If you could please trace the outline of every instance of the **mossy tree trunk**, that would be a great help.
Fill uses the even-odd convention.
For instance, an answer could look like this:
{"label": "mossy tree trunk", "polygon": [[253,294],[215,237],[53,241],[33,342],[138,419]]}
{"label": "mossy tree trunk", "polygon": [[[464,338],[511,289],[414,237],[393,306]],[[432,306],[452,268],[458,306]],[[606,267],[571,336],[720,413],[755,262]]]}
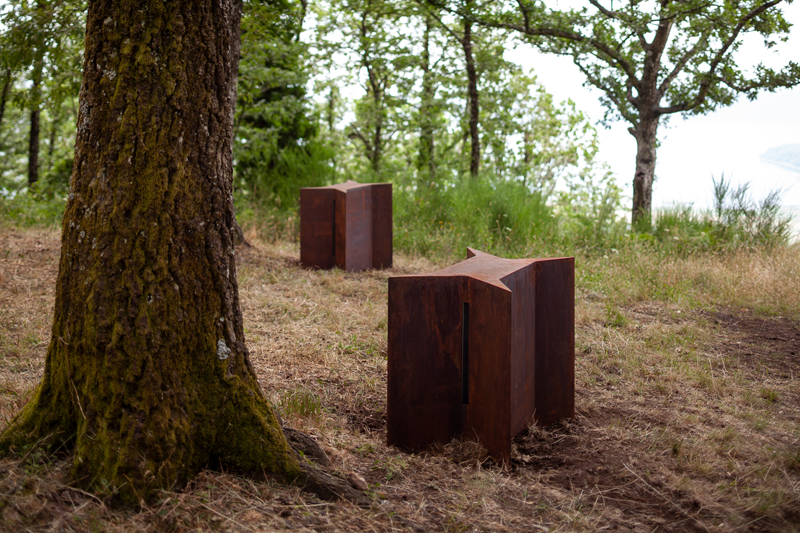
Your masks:
{"label": "mossy tree trunk", "polygon": [[288,481],[306,477],[257,383],[245,345],[234,262],[232,184],[232,86],[238,62],[234,16],[237,0],[128,2],[95,0],[89,4],[83,81],[73,172],[63,225],[54,319],[43,379],[33,398],[0,437],[0,450],[20,449],[44,438],[48,444],[74,449],[74,475],[85,486],[99,492],[115,491],[127,502],[146,499],[159,489],[182,484],[207,464],[217,461],[243,471],[266,472]]}

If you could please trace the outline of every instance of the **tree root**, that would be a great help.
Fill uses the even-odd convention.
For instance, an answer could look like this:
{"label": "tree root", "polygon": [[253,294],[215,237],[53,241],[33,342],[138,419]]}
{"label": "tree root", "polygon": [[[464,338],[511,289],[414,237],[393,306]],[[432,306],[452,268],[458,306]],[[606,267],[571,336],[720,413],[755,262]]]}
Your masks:
{"label": "tree root", "polygon": [[[306,475],[304,482],[301,486],[303,490],[312,493],[325,500],[345,500],[364,508],[371,506],[371,499],[363,492],[355,489],[346,481],[338,478],[328,473],[321,468],[317,468],[305,461],[300,460],[301,466]],[[299,454],[314,459],[317,464],[327,468],[331,467],[332,463],[318,443],[310,436],[293,428],[283,427],[283,431],[290,446]]]}
{"label": "tree root", "polygon": [[295,451],[300,452],[305,456],[313,459],[320,466],[326,468],[330,468],[332,464],[326,453],[316,441],[309,435],[295,429],[283,426],[282,429],[285,437],[290,445]]}
{"label": "tree root", "polygon": [[234,218],[233,230],[234,234],[234,246],[238,247],[242,246],[245,248],[252,248],[252,245],[247,241],[245,237],[242,229],[237,220]]}
{"label": "tree root", "polygon": [[305,482],[301,487],[304,490],[315,494],[322,499],[331,501],[339,499],[348,501],[357,505],[363,508],[368,508],[371,504],[371,500],[366,493],[357,490],[344,480],[335,477],[320,469],[318,469],[306,463],[301,466],[307,475]]}

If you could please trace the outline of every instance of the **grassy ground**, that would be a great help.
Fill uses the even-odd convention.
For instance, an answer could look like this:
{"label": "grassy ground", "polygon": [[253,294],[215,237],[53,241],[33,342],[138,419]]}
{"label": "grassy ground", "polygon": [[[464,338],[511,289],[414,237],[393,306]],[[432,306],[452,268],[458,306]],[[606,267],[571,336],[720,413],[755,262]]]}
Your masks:
{"label": "grassy ground", "polygon": [[[576,362],[576,418],[548,428],[534,428],[515,439],[511,465],[494,465],[473,442],[460,441],[412,455],[386,446],[386,280],[393,275],[428,271],[441,266],[424,259],[395,255],[395,269],[354,274],[300,269],[297,244],[267,241],[252,229],[247,235],[254,247],[240,254],[240,289],[250,354],[264,390],[288,424],[316,436],[342,477],[354,471],[367,480],[374,503],[369,509],[321,501],[297,489],[253,481],[224,472],[205,471],[183,491],[164,492],[159,502],[136,510],[116,508],[68,484],[68,461],[36,455],[0,460],[0,531],[577,531],[800,531],[800,304],[800,248],[683,258],[634,246],[607,255],[577,257]],[[0,225],[0,428],[20,409],[41,377],[50,326],[60,236],[52,230],[22,230]]]}

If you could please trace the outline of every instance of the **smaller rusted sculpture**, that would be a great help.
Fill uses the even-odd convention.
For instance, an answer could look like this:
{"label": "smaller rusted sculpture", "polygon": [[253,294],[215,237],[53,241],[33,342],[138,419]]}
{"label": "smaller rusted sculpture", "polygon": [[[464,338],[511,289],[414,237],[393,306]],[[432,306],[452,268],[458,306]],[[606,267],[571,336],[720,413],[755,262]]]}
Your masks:
{"label": "smaller rusted sculpture", "polygon": [[574,258],[538,259],[504,259],[470,249],[467,260],[434,273],[389,278],[388,343],[387,439],[389,444],[408,449],[422,449],[434,443],[445,444],[458,435],[478,439],[495,459],[509,460],[512,437],[534,422],[543,426],[574,415]]}
{"label": "smaller rusted sculpture", "polygon": [[300,194],[301,244],[300,257],[302,266],[329,269],[335,266],[347,271],[359,271],[370,268],[390,268],[392,264],[392,192],[391,183],[361,184],[351,180],[341,184],[325,187],[301,188]]}

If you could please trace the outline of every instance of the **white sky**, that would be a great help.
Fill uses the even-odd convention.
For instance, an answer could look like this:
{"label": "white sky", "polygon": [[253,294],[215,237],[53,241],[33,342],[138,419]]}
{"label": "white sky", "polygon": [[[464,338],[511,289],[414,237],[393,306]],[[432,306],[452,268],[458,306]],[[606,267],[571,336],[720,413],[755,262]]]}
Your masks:
{"label": "white sky", "polygon": [[[723,172],[736,183],[750,182],[755,197],[759,199],[772,189],[781,188],[784,192],[781,203],[785,206],[800,206],[800,174],[759,161],[759,156],[771,147],[789,144],[800,144],[800,86],[794,89],[762,94],[752,103],[743,97],[734,105],[703,116],[685,119],[673,115],[668,126],[659,128],[660,146],[658,152],[653,198],[654,207],[670,205],[676,202],[691,203],[699,207],[711,206],[712,174],[717,178]],[[598,101],[599,90],[582,86],[584,78],[568,57],[548,56],[523,46],[507,53],[507,58],[533,69],[539,80],[558,100],[571,99],[596,122],[603,116],[603,110]],[[635,141],[627,131],[627,122],[614,122],[609,130],[599,126],[600,158],[607,162],[625,192],[629,195],[635,165]],[[791,60],[800,60],[800,1],[784,8],[787,19],[794,24],[789,42],[767,51],[757,39],[745,43],[738,57],[743,65],[754,65],[760,60],[776,68]]]}

